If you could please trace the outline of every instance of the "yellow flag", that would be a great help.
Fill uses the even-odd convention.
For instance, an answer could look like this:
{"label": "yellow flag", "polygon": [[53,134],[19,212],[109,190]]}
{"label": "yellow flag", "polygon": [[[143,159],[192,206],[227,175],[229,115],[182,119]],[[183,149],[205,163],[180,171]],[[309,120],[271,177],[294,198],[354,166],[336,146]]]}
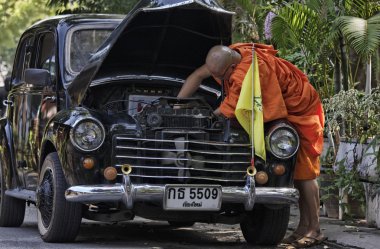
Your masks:
{"label": "yellow flag", "polygon": [[241,92],[237,104],[235,112],[236,117],[239,122],[249,135],[251,140],[254,147],[255,155],[259,156],[264,160],[266,160],[266,154],[264,136],[264,131],[263,112],[261,91],[259,75],[259,71],[256,52],[253,55],[253,62],[250,67],[243,80],[242,85]]}

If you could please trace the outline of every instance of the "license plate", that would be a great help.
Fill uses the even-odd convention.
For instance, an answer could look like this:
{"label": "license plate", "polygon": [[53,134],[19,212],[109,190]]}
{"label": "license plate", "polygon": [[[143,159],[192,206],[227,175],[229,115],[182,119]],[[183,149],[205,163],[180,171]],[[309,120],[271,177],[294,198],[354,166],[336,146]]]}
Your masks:
{"label": "license plate", "polygon": [[222,194],[222,189],[220,185],[166,185],[165,190],[163,204],[163,208],[166,210],[191,210],[210,211],[219,210],[221,206]]}

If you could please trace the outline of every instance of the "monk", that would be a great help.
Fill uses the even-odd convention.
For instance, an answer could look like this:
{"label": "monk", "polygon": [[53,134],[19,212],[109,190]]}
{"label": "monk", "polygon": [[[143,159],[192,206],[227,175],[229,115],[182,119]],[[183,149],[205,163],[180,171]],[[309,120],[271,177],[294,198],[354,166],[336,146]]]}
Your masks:
{"label": "monk", "polygon": [[224,82],[225,98],[219,107],[213,112],[217,115],[222,115],[228,118],[235,118],[235,110],[240,93],[242,82],[252,62],[252,45],[257,53],[262,97],[264,122],[285,118],[294,125],[299,134],[300,140],[300,147],[295,165],[294,186],[299,190],[300,196],[299,200],[300,220],[297,229],[288,237],[282,241],[297,247],[307,247],[322,242],[325,238],[320,230],[319,219],[319,188],[315,179],[320,175],[319,156],[322,151],[324,118],[322,106],[317,92],[312,86],[305,75],[296,67],[287,61],[275,56],[277,52],[271,45],[238,43],[228,47],[219,45],[211,48],[206,58],[205,64],[194,71],[186,80],[177,97],[182,98],[190,97],[197,89],[203,80],[211,76],[220,83]]}

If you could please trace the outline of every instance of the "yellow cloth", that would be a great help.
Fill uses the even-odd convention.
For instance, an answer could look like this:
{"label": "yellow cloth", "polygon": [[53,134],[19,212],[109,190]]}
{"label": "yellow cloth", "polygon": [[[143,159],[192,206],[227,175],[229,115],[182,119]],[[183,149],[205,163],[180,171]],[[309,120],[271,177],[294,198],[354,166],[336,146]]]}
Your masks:
{"label": "yellow cloth", "polygon": [[[253,143],[255,154],[260,157],[264,160],[266,160],[266,155],[264,135],[264,130],[263,111],[261,91],[258,62],[256,53],[254,53],[254,62],[250,67],[243,80],[240,95],[236,106],[235,113],[237,119],[242,126],[249,135],[252,142],[253,138]],[[253,124],[253,128],[252,125],[252,119],[254,119]],[[254,114],[252,118],[252,116],[252,109]],[[252,93],[252,85],[254,90]]]}

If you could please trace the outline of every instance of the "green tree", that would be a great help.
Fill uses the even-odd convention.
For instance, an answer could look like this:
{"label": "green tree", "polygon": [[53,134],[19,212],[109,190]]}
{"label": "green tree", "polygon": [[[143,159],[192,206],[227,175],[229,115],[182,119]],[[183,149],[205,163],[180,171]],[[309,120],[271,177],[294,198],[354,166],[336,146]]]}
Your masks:
{"label": "green tree", "polygon": [[234,6],[237,13],[234,22],[235,34],[237,34],[241,41],[250,42],[254,41],[259,42],[267,42],[265,35],[266,32],[265,27],[265,21],[268,14],[278,7],[292,1],[293,0],[223,0],[225,7]]}
{"label": "green tree", "polygon": [[310,81],[319,91],[322,96],[327,96],[333,93],[331,81],[334,71],[331,62],[335,61],[337,66],[340,60],[338,51],[334,42],[326,42],[326,38],[330,35],[333,20],[337,17],[333,0],[309,0],[304,3],[294,2],[285,4],[273,10],[276,14],[271,23],[272,40],[280,50],[286,59],[291,59],[293,54],[300,54],[299,57],[303,58],[303,64],[295,62],[298,67],[309,75]]}
{"label": "green tree", "polygon": [[[380,43],[380,14],[369,17],[370,13],[364,13],[368,19],[352,16],[342,16],[336,19],[336,24],[343,35],[346,39],[348,43],[355,51],[366,63],[367,68],[366,72],[366,76],[365,93],[370,94],[371,92],[372,56],[378,51]],[[366,6],[370,4],[370,2],[363,1],[363,11],[371,12],[371,8]]]}
{"label": "green tree", "polygon": [[[325,20],[336,14],[332,4],[327,4],[333,0],[315,0],[321,2],[313,8],[304,4],[304,1],[280,0],[236,0],[237,5],[245,10],[252,21],[239,14],[236,19],[238,24],[243,20],[243,27],[249,27],[241,30],[240,35],[243,41],[270,43],[274,43],[281,56],[297,65],[300,69],[307,73],[315,86],[319,91],[323,87],[327,94],[334,90],[327,84],[328,79],[332,77],[333,72],[328,65],[329,58],[326,55],[326,49],[322,51],[320,45],[324,38],[318,34],[328,27]],[[266,18],[274,13],[277,15],[272,21],[272,32],[270,32],[270,22],[267,22]],[[272,33],[272,39],[268,38],[267,34]],[[249,30],[248,36],[242,32]],[[250,27],[249,23],[254,23]],[[254,29],[251,32],[249,28]],[[313,10],[320,8],[318,11]],[[254,33],[255,36],[249,35]]]}
{"label": "green tree", "polygon": [[14,54],[19,38],[23,31],[33,23],[48,16],[53,14],[55,12],[47,7],[45,0],[0,0],[0,28],[1,32],[0,41],[0,65],[2,65],[2,68],[10,68],[11,66]]}
{"label": "green tree", "polygon": [[111,0],[113,1],[105,0],[47,0],[48,6],[55,7],[57,8],[57,14],[76,13],[108,13],[123,14],[127,14],[139,0]]}
{"label": "green tree", "polygon": [[[307,0],[302,3],[295,2],[288,4],[277,10],[273,10],[279,15],[272,22],[272,26],[273,40],[280,48],[299,47],[307,60],[305,71],[319,71],[317,75],[323,75],[323,88],[329,88],[328,84],[329,78],[332,78],[331,72],[335,72],[335,89],[337,93],[340,89],[340,79],[343,78],[343,88],[348,91],[349,81],[349,76],[352,75],[347,59],[351,52],[345,44],[353,45],[349,39],[346,39],[348,30],[342,30],[343,19],[347,21],[346,15],[354,15],[359,17],[372,16],[379,11],[380,5],[378,0]],[[379,39],[375,34],[377,29],[370,27],[372,31],[371,48]],[[379,27],[376,17],[370,20],[373,26]],[[354,86],[356,73],[350,80],[352,86]],[[333,65],[335,70],[331,70]]]}

